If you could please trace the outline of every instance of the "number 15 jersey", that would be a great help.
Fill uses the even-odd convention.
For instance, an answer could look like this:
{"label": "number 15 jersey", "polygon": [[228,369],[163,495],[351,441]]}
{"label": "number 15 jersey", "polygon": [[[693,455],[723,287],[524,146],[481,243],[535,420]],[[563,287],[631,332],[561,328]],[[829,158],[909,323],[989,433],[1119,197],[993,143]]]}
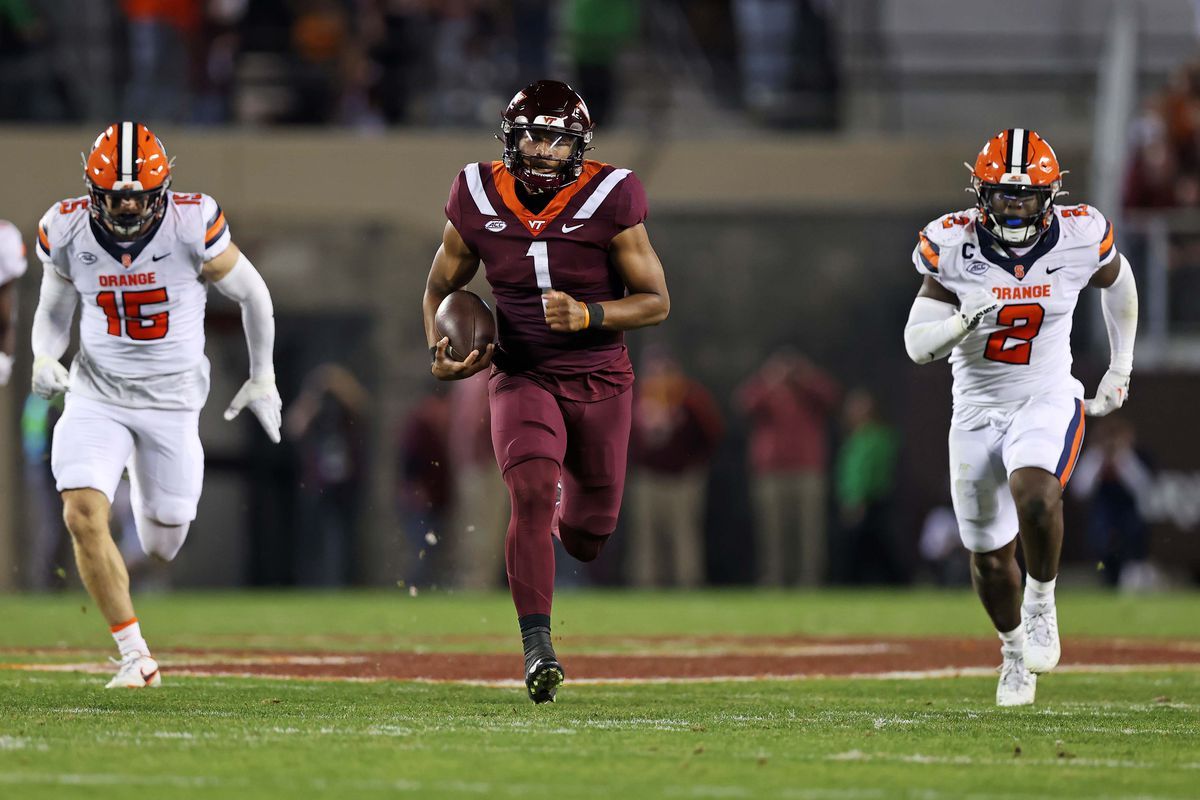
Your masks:
{"label": "number 15 jersey", "polygon": [[228,248],[231,239],[224,215],[214,200],[206,195],[169,192],[164,215],[151,231],[131,244],[118,242],[90,216],[88,197],[65,200],[52,206],[39,223],[36,251],[40,259],[73,284],[81,299],[80,350],[72,364],[71,392],[120,405],[137,408],[196,409],[202,406],[208,393],[208,363],[204,353],[204,317],[208,290],[200,274],[204,264]]}
{"label": "number 15 jersey", "polygon": [[481,258],[496,302],[499,341],[494,363],[506,372],[532,372],[561,395],[577,394],[562,387],[572,384],[571,377],[590,375],[596,385],[575,399],[595,400],[622,391],[632,383],[632,371],[621,331],[587,330],[569,333],[551,331],[545,320],[542,294],[554,288],[586,303],[620,299],[627,289],[608,258],[611,241],[617,234],[646,220],[647,202],[643,185],[631,171],[588,159],[578,180],[560,190],[540,213],[533,214],[520,203],[515,180],[501,162],[467,164],[455,180],[444,212],[469,248]]}
{"label": "number 15 jersey", "polygon": [[1005,251],[979,224],[976,208],[946,215],[926,225],[911,256],[918,273],[929,276],[961,298],[973,290],[986,289],[1002,303],[998,311],[991,313],[951,351],[955,419],[962,417],[963,406],[1000,406],[1021,402],[1033,396],[1050,393],[1065,393],[1082,398],[1083,386],[1071,375],[1072,359],[1070,343],[1073,316],[1080,291],[1087,286],[1096,271],[1117,257],[1113,227],[1098,210],[1085,205],[1056,207],[1048,229],[1033,247],[1018,255]]}

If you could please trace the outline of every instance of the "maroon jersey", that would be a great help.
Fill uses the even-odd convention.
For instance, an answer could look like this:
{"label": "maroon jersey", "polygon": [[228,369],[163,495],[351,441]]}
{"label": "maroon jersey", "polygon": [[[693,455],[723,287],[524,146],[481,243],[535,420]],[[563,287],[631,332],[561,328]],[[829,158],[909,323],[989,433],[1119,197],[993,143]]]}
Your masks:
{"label": "maroon jersey", "polygon": [[534,215],[519,202],[514,177],[498,162],[468,164],[456,178],[444,211],[469,248],[481,258],[496,301],[499,341],[494,363],[502,371],[528,373],[557,394],[575,399],[600,399],[623,391],[632,383],[633,375],[621,332],[592,330],[567,333],[552,331],[545,322],[541,293],[554,289],[587,303],[623,298],[627,288],[608,260],[611,241],[618,233],[645,220],[648,205],[642,184],[631,171],[588,160],[578,181],[560,190],[542,212]]}

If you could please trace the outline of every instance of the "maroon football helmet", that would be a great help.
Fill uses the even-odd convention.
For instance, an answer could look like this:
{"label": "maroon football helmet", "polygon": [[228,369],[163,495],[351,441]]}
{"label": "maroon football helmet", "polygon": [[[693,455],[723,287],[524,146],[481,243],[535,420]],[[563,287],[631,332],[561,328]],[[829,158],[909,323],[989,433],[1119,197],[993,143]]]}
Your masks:
{"label": "maroon football helmet", "polygon": [[[584,153],[593,136],[593,123],[583,98],[568,85],[560,81],[543,80],[532,83],[516,94],[502,114],[500,140],[504,143],[503,164],[513,176],[534,191],[557,190],[576,181],[582,171]],[[538,156],[532,158],[521,150],[521,141],[526,138],[545,142]],[[552,154],[564,144],[570,144],[569,156],[561,157]]]}

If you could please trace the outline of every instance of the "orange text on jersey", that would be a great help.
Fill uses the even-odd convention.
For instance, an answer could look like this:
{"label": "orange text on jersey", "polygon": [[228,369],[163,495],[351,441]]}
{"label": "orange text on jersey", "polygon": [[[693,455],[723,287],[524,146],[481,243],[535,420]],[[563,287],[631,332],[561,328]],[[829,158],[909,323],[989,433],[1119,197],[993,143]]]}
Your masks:
{"label": "orange text on jersey", "polygon": [[108,275],[99,275],[99,284],[101,288],[114,287],[135,286],[150,285],[156,282],[156,272],[143,273]]}
{"label": "orange text on jersey", "polygon": [[1047,298],[1051,296],[1051,284],[1046,284],[1028,286],[1006,287],[993,287],[992,291],[998,300],[1021,300]]}

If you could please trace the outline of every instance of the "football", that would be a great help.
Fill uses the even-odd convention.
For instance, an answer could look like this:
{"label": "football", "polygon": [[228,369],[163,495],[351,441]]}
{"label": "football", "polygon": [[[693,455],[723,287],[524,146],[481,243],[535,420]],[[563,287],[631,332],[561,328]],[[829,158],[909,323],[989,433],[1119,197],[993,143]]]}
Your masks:
{"label": "football", "polygon": [[478,295],[466,290],[457,290],[446,296],[439,306],[435,316],[435,326],[439,337],[448,337],[447,357],[457,361],[464,361],[472,350],[479,350],[482,356],[487,345],[496,342],[496,322],[490,308]]}

